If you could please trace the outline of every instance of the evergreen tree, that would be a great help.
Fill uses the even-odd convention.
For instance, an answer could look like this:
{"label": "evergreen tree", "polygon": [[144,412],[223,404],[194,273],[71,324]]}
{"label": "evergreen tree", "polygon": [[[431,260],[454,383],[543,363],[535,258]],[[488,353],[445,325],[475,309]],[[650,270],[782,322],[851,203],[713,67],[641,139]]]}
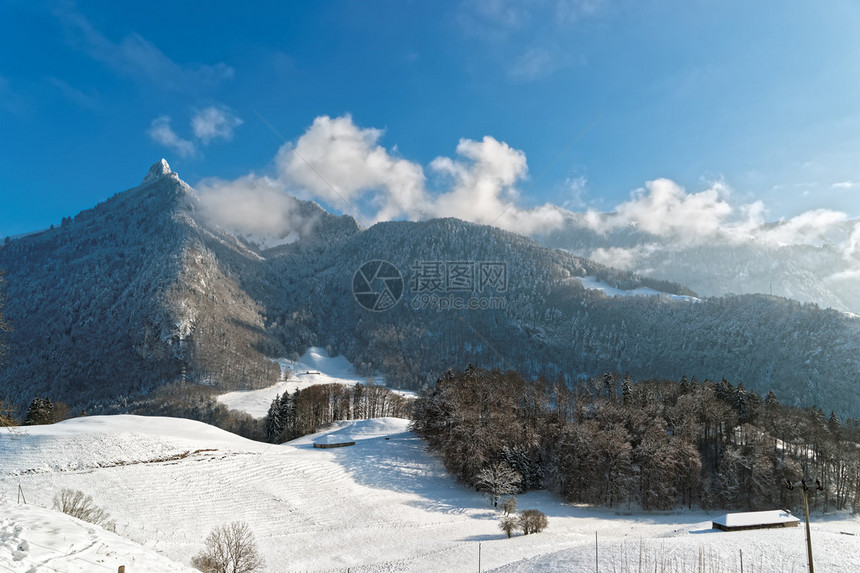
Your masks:
{"label": "evergreen tree", "polygon": [[625,373],[622,384],[622,391],[623,405],[627,406],[629,403],[632,390],[633,380],[629,373]]}
{"label": "evergreen tree", "polygon": [[284,430],[284,424],[280,409],[280,404],[281,396],[277,394],[275,398],[272,402],[267,413],[265,425],[266,431],[266,439],[268,442],[277,443],[281,436]]}
{"label": "evergreen tree", "polygon": [[828,421],[828,429],[835,440],[839,441],[841,439],[842,429],[842,425],[836,413],[832,411],[830,417]]}
{"label": "evergreen tree", "polygon": [[35,397],[29,407],[24,421],[24,425],[37,425],[50,424],[54,423],[54,406],[48,397],[43,398]]}
{"label": "evergreen tree", "polygon": [[769,410],[777,408],[780,404],[778,399],[772,389],[770,389],[765,399],[765,408]]}

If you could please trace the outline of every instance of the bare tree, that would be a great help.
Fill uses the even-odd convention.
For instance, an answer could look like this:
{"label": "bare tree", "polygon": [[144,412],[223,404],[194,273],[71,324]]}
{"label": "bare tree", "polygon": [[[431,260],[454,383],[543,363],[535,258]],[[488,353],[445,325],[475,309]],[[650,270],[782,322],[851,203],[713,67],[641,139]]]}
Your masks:
{"label": "bare tree", "polygon": [[15,425],[15,421],[12,408],[4,402],[4,400],[0,397],[0,427],[10,427]]}
{"label": "bare tree", "polygon": [[497,508],[499,498],[503,495],[511,495],[519,492],[519,484],[523,477],[507,463],[504,461],[498,461],[490,464],[478,472],[475,480],[477,489],[487,494],[493,506]]}
{"label": "bare tree", "polygon": [[192,565],[205,573],[253,573],[262,570],[265,561],[259,554],[254,536],[246,522],[237,521],[224,526],[217,527],[211,531],[204,542],[205,549],[192,559]]}
{"label": "bare tree", "polygon": [[537,533],[546,528],[548,524],[548,520],[545,514],[539,510],[529,509],[521,512],[519,519],[519,525],[525,535],[532,533]]}
{"label": "bare tree", "polygon": [[53,504],[54,508],[64,513],[90,523],[96,524],[109,531],[115,531],[115,522],[105,510],[94,503],[92,496],[84,494],[82,491],[64,488],[54,497]]}
{"label": "bare tree", "polygon": [[502,506],[503,511],[505,516],[513,515],[516,511],[517,500],[515,496],[510,496],[503,501]]}
{"label": "bare tree", "polygon": [[505,515],[500,520],[499,526],[506,534],[509,539],[512,536],[513,532],[517,530],[520,527],[519,520],[513,516]]}

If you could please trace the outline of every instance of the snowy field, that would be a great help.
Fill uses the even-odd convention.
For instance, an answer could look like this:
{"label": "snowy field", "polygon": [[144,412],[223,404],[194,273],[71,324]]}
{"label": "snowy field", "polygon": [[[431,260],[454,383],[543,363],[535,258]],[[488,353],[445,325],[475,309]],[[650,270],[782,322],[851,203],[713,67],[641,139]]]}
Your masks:
{"label": "snowy field", "polygon": [[[0,435],[0,545],[0,571],[116,571],[116,564],[127,564],[127,571],[183,571],[212,527],[241,519],[251,526],[270,571],[477,571],[479,555],[482,571],[594,571],[596,532],[601,571],[637,571],[639,556],[665,564],[666,570],[694,572],[700,553],[711,566],[706,571],[738,571],[741,550],[746,571],[777,572],[806,571],[804,528],[727,533],[711,530],[711,514],[698,511],[667,513],[631,513],[566,505],[544,491],[519,496],[519,509],[538,508],[549,516],[549,528],[539,534],[506,539],[498,527],[498,515],[482,496],[452,480],[438,461],[426,453],[422,441],[407,430],[408,421],[390,418],[339,423],[321,434],[346,433],[357,442],[353,447],[325,450],[313,449],[314,434],[281,446],[255,443],[195,421],[131,416],[98,417],[94,416]],[[817,571],[860,571],[860,518],[845,516],[816,517],[812,526]],[[117,536],[50,510],[53,495],[64,487],[83,490],[116,519]],[[16,504],[19,484],[29,505]]]}
{"label": "snowy field", "polygon": [[[265,417],[273,399],[285,392],[293,393],[298,389],[304,389],[312,385],[333,383],[353,386],[359,383],[365,384],[369,382],[368,378],[357,375],[352,364],[344,356],[329,357],[324,348],[312,347],[297,361],[282,359],[278,360],[283,376],[287,379],[264,389],[249,391],[237,391],[224,394],[217,399],[229,408],[246,412],[257,418]],[[384,377],[374,377],[373,383],[385,385]],[[413,392],[394,390],[400,394],[408,396],[414,396]]]}
{"label": "snowy field", "polygon": [[700,302],[700,299],[691,296],[671,294],[658,291],[648,287],[639,287],[635,289],[628,290],[624,290],[613,287],[593,276],[586,276],[584,277],[577,277],[585,289],[590,290],[598,290],[610,297],[623,296],[654,296],[658,295],[667,297],[674,300],[681,300],[689,302]]}

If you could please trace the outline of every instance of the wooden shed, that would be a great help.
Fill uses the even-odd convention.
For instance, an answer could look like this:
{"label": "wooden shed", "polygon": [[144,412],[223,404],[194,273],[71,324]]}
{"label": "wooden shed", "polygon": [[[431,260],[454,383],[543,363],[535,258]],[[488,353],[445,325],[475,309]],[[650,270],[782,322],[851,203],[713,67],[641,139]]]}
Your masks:
{"label": "wooden shed", "polygon": [[754,529],[797,527],[800,519],[794,516],[787,510],[770,510],[768,511],[747,512],[739,513],[728,513],[712,521],[713,529],[719,529],[723,531],[738,531]]}
{"label": "wooden shed", "polygon": [[330,434],[326,434],[314,440],[313,447],[325,449],[351,446],[355,445],[355,441],[350,437],[346,435]]}

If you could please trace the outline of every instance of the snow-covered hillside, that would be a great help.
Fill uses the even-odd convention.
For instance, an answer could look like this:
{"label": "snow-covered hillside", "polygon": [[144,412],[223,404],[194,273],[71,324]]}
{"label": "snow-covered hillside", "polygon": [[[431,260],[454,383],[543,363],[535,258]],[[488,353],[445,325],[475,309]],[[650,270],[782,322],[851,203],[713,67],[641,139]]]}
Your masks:
{"label": "snow-covered hillside", "polygon": [[91,573],[101,571],[116,572],[123,564],[128,572],[191,572],[196,570],[188,566],[180,564],[134,542],[96,526],[56,511],[32,505],[16,504],[0,501],[0,570],[31,573],[55,571],[65,573]]}
{"label": "snow-covered hillside", "polygon": [[[340,384],[353,386],[359,383],[366,384],[370,380],[356,374],[353,366],[344,356],[330,357],[324,348],[310,347],[298,361],[284,359],[278,360],[284,380],[276,383],[269,387],[257,390],[228,392],[219,396],[218,400],[229,408],[245,412],[257,418],[265,417],[273,399],[277,396],[287,392],[291,394],[298,390],[319,384]],[[372,381],[377,384],[384,384],[384,377],[374,377]],[[414,392],[397,390],[401,395],[414,396]]]}
{"label": "snow-covered hillside", "polygon": [[698,302],[699,298],[685,295],[679,295],[661,292],[648,287],[640,287],[629,290],[625,290],[613,287],[593,276],[577,277],[583,287],[589,290],[598,290],[611,297],[620,296],[624,297],[629,296],[663,296],[675,300],[680,300],[690,302]]}
{"label": "snow-covered hillside", "polygon": [[[695,511],[665,514],[625,513],[566,505],[543,491],[519,496],[519,509],[538,508],[549,516],[549,528],[539,534],[506,539],[498,527],[498,515],[481,495],[455,482],[402,420],[391,418],[338,423],[324,432],[349,434],[356,446],[325,450],[313,448],[314,434],[280,446],[249,441],[197,422],[167,418],[120,416],[73,419],[53,426],[29,427],[18,433],[0,435],[0,497],[6,498],[0,529],[5,548],[0,554],[0,565],[17,572],[14,552],[27,540],[31,562],[36,561],[35,543],[43,544],[46,529],[61,532],[69,528],[67,517],[45,510],[13,507],[19,483],[30,505],[49,508],[54,494],[64,487],[83,490],[114,517],[118,535],[184,565],[202,548],[202,541],[213,527],[237,520],[248,522],[271,571],[473,571],[478,569],[479,546],[483,571],[593,570],[595,531],[599,539],[601,570],[619,570],[623,555],[638,556],[640,539],[647,554],[661,555],[693,565],[702,547],[712,562],[720,561],[728,571],[742,549],[745,561],[764,573],[805,569],[804,528],[737,533],[717,533],[710,530],[710,514]],[[847,517],[815,519],[813,537],[819,571],[860,571],[860,520]],[[108,541],[96,541],[86,532],[63,543],[66,553],[87,549],[95,557],[99,542],[118,552]],[[128,571],[165,571],[171,569],[142,566]],[[81,570],[60,568],[61,558],[50,564],[63,572]],[[42,529],[31,534],[36,519]]]}

